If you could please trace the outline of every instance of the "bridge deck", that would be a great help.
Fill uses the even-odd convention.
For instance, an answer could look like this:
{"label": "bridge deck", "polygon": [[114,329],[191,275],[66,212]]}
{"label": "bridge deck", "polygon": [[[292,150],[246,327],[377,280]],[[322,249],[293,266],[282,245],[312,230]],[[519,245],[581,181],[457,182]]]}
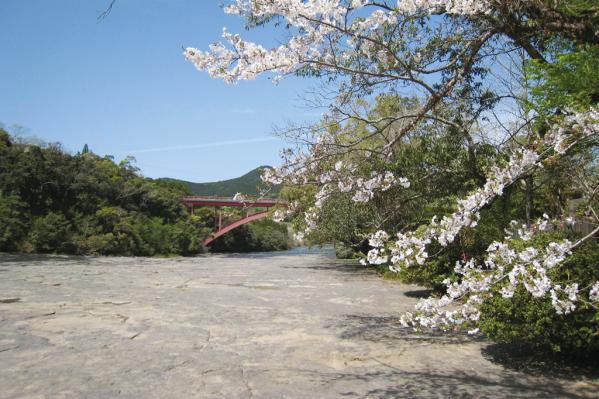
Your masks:
{"label": "bridge deck", "polygon": [[220,206],[243,207],[258,207],[267,208],[279,205],[286,205],[287,202],[276,199],[263,198],[259,199],[235,199],[231,197],[203,196],[186,196],[181,199],[183,203],[188,205],[209,206]]}

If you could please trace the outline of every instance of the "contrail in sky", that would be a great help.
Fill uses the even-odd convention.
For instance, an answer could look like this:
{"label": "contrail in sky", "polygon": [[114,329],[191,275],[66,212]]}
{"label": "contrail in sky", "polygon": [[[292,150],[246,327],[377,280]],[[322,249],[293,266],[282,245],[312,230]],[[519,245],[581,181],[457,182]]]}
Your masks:
{"label": "contrail in sky", "polygon": [[264,137],[258,137],[254,138],[225,141],[206,143],[198,144],[182,145],[166,147],[153,148],[132,150],[120,152],[120,154],[135,154],[159,152],[170,151],[207,148],[226,146],[244,144],[279,140],[278,138],[270,136],[266,136]]}

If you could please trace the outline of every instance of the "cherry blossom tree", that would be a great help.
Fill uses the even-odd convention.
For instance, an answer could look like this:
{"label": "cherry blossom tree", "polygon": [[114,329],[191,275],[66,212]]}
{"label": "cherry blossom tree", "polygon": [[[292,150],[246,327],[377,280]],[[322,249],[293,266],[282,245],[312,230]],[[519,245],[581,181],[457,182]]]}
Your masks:
{"label": "cherry blossom tree", "polygon": [[[224,7],[225,12],[245,18],[248,28],[269,24],[284,31],[286,40],[271,49],[243,39],[240,35],[223,30],[224,43],[213,43],[207,51],[188,47],[184,56],[199,69],[229,83],[253,79],[265,73],[276,82],[290,75],[319,77],[334,96],[328,117],[313,127],[290,129],[286,133],[297,145],[283,153],[283,166],[267,171],[262,179],[273,184],[316,185],[312,206],[303,210],[304,233],[309,233],[319,222],[321,207],[336,193],[350,194],[355,202],[367,202],[391,189],[408,189],[412,182],[385,167],[408,138],[427,126],[446,127],[462,137],[471,154],[481,141],[493,139],[508,154],[507,161],[489,168],[479,187],[456,202],[454,211],[412,231],[378,231],[370,237],[371,249],[362,262],[373,264],[388,264],[392,271],[418,267],[435,255],[428,252],[432,245],[447,247],[464,228],[476,228],[481,212],[508,188],[557,159],[568,157],[581,146],[594,143],[599,132],[599,109],[593,104],[564,104],[549,116],[531,109],[522,111],[522,94],[506,89],[513,77],[504,72],[515,64],[507,62],[516,54],[541,64],[551,63],[547,45],[557,37],[573,46],[599,46],[599,10],[584,1],[406,0],[237,0]],[[519,252],[509,244],[516,238],[525,240],[561,221],[546,217],[522,227],[516,222],[504,241],[491,243],[483,260],[469,259],[454,265],[459,281],[446,281],[447,293],[441,299],[423,299],[413,312],[403,316],[405,325],[445,328],[463,325],[475,334],[480,306],[494,289],[507,298],[521,285],[534,297],[549,296],[557,314],[569,314],[582,300],[595,307],[598,300],[599,282],[587,287],[575,282],[552,281],[547,272],[559,266],[576,247],[599,232],[599,226],[577,241],[552,242],[544,248],[529,247]],[[382,95],[394,95],[415,100],[393,114],[377,115],[359,106],[360,102]],[[582,176],[579,183],[588,199],[588,210],[599,223],[593,204],[597,190],[595,182]],[[340,125],[360,124],[361,135],[348,136]],[[518,147],[500,144],[520,142]]]}

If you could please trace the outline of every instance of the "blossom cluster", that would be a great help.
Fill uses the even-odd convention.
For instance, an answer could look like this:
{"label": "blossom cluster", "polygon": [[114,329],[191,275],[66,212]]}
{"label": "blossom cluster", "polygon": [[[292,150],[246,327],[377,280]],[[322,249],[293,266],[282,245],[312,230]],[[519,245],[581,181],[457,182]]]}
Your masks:
{"label": "blossom cluster", "polygon": [[233,200],[238,201],[246,201],[247,198],[246,197],[243,193],[238,192],[234,195]]}
{"label": "blossom cluster", "polygon": [[[353,192],[352,199],[357,202],[369,202],[377,192],[385,192],[395,186],[410,188],[410,181],[404,177],[396,178],[391,171],[378,172],[372,171],[368,177],[357,176],[357,168],[351,162],[337,161],[332,169],[317,175],[315,179],[321,187],[315,196],[315,208],[320,209],[333,192],[347,193]],[[284,182],[294,184],[307,183],[308,167],[304,166],[292,171],[288,167],[276,168],[268,168],[264,170],[261,176],[262,181],[271,184],[280,184]],[[304,159],[294,159],[292,164],[299,165],[308,163],[306,157],[300,156]]]}
{"label": "blossom cluster", "polygon": [[[217,43],[210,45],[207,52],[191,47],[185,49],[184,56],[200,70],[206,71],[213,77],[222,79],[230,83],[240,80],[251,80],[266,72],[275,72],[277,80],[285,75],[296,71],[302,66],[308,64],[322,67],[351,59],[357,52],[366,53],[383,61],[388,57],[381,57],[383,50],[364,38],[373,37],[380,31],[397,24],[401,15],[436,13],[442,12],[457,15],[475,15],[488,13],[491,9],[490,1],[483,0],[399,0],[394,7],[383,6],[376,2],[365,0],[342,1],[338,0],[238,0],[224,8],[225,12],[248,18],[265,18],[276,16],[283,18],[288,26],[296,30],[288,41],[272,49],[267,49],[259,44],[244,40],[239,35],[230,33],[225,29],[222,36],[228,45]],[[374,10],[364,16],[351,14],[368,6]],[[334,51],[328,44],[345,42],[343,50]]]}
{"label": "blossom cluster", "polygon": [[387,171],[382,174],[372,173],[370,179],[358,178],[354,181],[350,178],[343,183],[344,190],[351,189],[355,184],[356,190],[352,199],[357,202],[367,202],[373,198],[376,191],[379,190],[384,192],[388,190],[396,184],[404,188],[408,188],[411,185],[407,178],[403,177],[396,179],[392,172]]}
{"label": "blossom cluster", "polygon": [[589,299],[591,302],[595,302],[599,303],[599,281],[592,286],[589,292]]}
{"label": "blossom cluster", "polygon": [[458,210],[450,216],[445,216],[438,224],[435,220],[431,223],[432,229],[431,234],[442,246],[446,246],[453,241],[462,228],[467,227],[475,227],[479,216],[478,211],[483,207],[488,204],[496,197],[501,195],[505,187],[512,184],[538,163],[539,159],[539,155],[534,151],[524,149],[515,152],[511,157],[506,167],[501,168],[496,166],[492,168],[486,183],[482,188],[475,191],[469,196],[464,199],[459,200],[457,204]]}
{"label": "blossom cluster", "polygon": [[399,0],[397,6],[399,12],[413,14],[411,13],[424,12],[432,13],[435,12],[445,12],[449,14],[469,15],[486,14],[491,10],[489,1],[483,0]]}
{"label": "blossom cluster", "polygon": [[289,211],[285,209],[278,209],[273,213],[273,217],[272,217],[275,222],[280,222],[284,221],[287,216],[290,215],[290,211]]}
{"label": "blossom cluster", "polygon": [[[459,281],[444,280],[448,292],[439,299],[429,298],[421,300],[417,305],[414,312],[407,313],[402,318],[402,324],[412,326],[440,328],[448,328],[453,325],[476,324],[480,316],[479,305],[490,295],[493,288],[497,289],[502,297],[511,298],[518,286],[523,286],[533,297],[543,297],[549,294],[553,306],[557,314],[567,314],[575,310],[579,291],[577,282],[563,286],[550,280],[547,273],[566,259],[573,246],[569,240],[551,243],[541,250],[531,247],[518,251],[505,242],[494,242],[488,247],[486,256],[482,264],[477,263],[475,259],[457,262],[454,269],[460,276]],[[534,225],[530,226],[529,234],[536,234],[542,230],[540,226],[547,226],[546,221],[540,220]],[[455,302],[463,298],[468,298],[462,302]]]}
{"label": "blossom cluster", "polygon": [[599,134],[599,106],[594,106],[583,112],[576,112],[570,111],[565,117],[563,122],[556,127],[550,130],[545,138],[545,142],[549,144],[559,155],[563,154],[576,143],[582,139]]}
{"label": "blossom cluster", "polygon": [[[502,194],[505,187],[511,185],[539,162],[539,156],[536,152],[528,150],[519,150],[514,153],[505,167],[493,167],[484,186],[476,190],[467,197],[458,201],[456,212],[448,216],[444,216],[439,222],[435,216],[425,230],[416,234],[415,232],[397,233],[397,240],[390,244],[391,257],[389,258],[392,271],[400,271],[402,267],[409,267],[415,265],[422,265],[428,257],[425,247],[435,241],[444,247],[451,243],[462,229],[468,227],[475,227],[479,218],[479,210],[490,202],[496,197]],[[373,248],[367,258],[375,259],[377,264],[383,263],[380,248]]]}
{"label": "blossom cluster", "polygon": [[[377,192],[384,192],[397,185],[406,188],[410,186],[409,180],[403,177],[397,179],[392,172],[386,171],[382,173],[378,173],[373,171],[368,179],[361,177],[354,177],[351,173],[347,174],[341,173],[343,163],[339,160],[333,170],[327,172],[319,177],[322,186],[315,196],[314,207],[305,215],[306,229],[303,233],[307,233],[315,228],[318,220],[318,212],[334,192],[349,193],[347,192],[355,191],[351,199],[356,202],[367,202],[371,200]],[[355,170],[352,166],[351,171]],[[333,184],[336,180],[337,184]]]}

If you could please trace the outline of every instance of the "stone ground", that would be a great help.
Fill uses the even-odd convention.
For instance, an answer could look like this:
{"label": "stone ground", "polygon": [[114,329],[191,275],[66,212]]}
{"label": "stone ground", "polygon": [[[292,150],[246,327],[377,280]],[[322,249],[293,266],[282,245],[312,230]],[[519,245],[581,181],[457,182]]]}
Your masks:
{"label": "stone ground", "polygon": [[530,360],[482,340],[462,335],[419,335],[397,328],[397,314],[410,308],[424,292],[417,287],[381,280],[374,272],[338,262],[321,253],[283,253],[246,256],[210,256],[182,259],[112,258],[0,255],[0,398],[306,398],[493,397],[599,397],[599,381],[594,374]]}

